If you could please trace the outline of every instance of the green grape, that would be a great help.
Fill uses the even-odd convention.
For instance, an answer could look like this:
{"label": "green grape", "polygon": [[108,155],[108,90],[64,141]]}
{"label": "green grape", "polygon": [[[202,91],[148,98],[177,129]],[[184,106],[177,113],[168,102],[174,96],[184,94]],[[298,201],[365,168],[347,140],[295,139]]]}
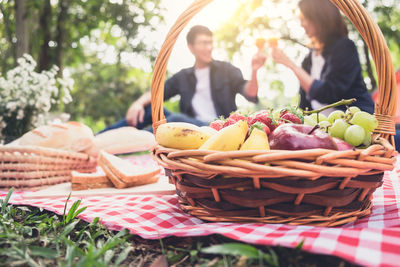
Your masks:
{"label": "green grape", "polygon": [[332,126],[327,129],[332,137],[336,137],[340,139],[344,140],[344,136],[346,131],[349,126],[349,124],[343,119],[337,119],[332,125]]}
{"label": "green grape", "polygon": [[363,111],[359,111],[359,112],[354,113],[352,118],[350,121],[350,123],[358,125],[364,128],[366,131],[371,132],[376,129],[377,125],[378,127],[378,122],[376,118],[372,115],[368,113]]}
{"label": "green grape", "polygon": [[365,136],[362,144],[365,146],[370,146],[372,142],[372,133],[367,131],[365,131]]}
{"label": "green grape", "polygon": [[311,126],[315,126],[317,123],[312,117],[308,115],[309,116],[304,116],[304,124]]}
{"label": "green grape", "polygon": [[342,118],[346,115],[345,114],[343,111],[339,110],[334,110],[336,111],[331,112],[328,117],[328,121],[332,124],[336,119]]}
{"label": "green grape", "polygon": [[357,112],[361,111],[360,108],[359,108],[356,106],[352,106],[348,108],[345,113],[346,115],[351,114],[355,114]]}
{"label": "green grape", "polygon": [[365,131],[361,126],[357,125],[350,125],[346,130],[344,136],[344,140],[348,143],[354,146],[358,146],[362,144],[364,140],[365,136]]}
{"label": "green grape", "polygon": [[328,120],[326,116],[324,114],[320,113],[312,113],[310,116],[318,123],[322,121],[326,121]]}
{"label": "green grape", "polygon": [[328,129],[331,125],[332,124],[328,121],[320,121],[322,122],[318,123],[320,127],[321,130],[327,132],[328,132]]}
{"label": "green grape", "polygon": [[276,120],[278,120],[280,115],[280,110],[274,110],[272,113],[273,118]]}

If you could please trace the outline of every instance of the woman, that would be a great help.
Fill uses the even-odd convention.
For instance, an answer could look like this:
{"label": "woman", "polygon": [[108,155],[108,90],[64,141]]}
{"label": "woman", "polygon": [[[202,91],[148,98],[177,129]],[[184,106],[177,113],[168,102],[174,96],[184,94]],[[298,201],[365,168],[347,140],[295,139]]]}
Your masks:
{"label": "woman", "polygon": [[[284,52],[276,47],[272,47],[272,56],[275,61],[288,67],[292,70],[299,80],[300,84],[300,102],[299,106],[303,109],[317,109],[322,106],[344,99],[356,98],[357,100],[353,105],[358,106],[360,109],[370,113],[374,113],[374,104],[370,95],[367,91],[361,72],[361,67],[357,50],[354,43],[347,37],[348,31],[345,22],[338,9],[328,0],[301,0],[298,5],[300,10],[299,18],[304,29],[311,42],[311,51],[304,60],[301,67],[298,66],[283,53]],[[336,108],[344,110],[344,106]],[[327,111],[329,114],[332,110]]]}

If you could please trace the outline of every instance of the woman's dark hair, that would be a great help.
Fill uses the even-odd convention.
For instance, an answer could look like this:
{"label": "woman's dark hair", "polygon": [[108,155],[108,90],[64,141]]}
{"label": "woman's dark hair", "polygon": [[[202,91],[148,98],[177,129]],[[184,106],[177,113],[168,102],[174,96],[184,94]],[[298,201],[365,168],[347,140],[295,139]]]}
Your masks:
{"label": "woman's dark hair", "polygon": [[333,43],[340,37],[348,35],[348,30],[344,19],[337,7],[328,0],[301,0],[298,5],[304,17],[312,23],[316,29],[316,38],[326,46]]}
{"label": "woman's dark hair", "polygon": [[197,26],[193,26],[189,31],[186,37],[187,41],[187,43],[193,45],[197,35],[203,34],[206,35],[211,36],[213,35],[209,28],[206,27],[201,25],[195,25]]}

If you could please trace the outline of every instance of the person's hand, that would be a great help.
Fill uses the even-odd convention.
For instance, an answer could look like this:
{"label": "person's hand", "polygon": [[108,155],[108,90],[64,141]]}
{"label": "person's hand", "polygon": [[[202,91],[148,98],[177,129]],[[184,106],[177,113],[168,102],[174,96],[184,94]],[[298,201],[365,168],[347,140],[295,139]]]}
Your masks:
{"label": "person's hand", "polygon": [[256,71],[263,66],[267,58],[267,55],[263,52],[259,51],[253,56],[252,61],[252,70],[255,71]]}
{"label": "person's hand", "polygon": [[276,63],[282,64],[288,67],[290,67],[293,63],[282,50],[276,47],[272,47],[271,46],[272,50],[271,54],[273,59]]}
{"label": "person's hand", "polygon": [[145,111],[143,105],[142,105],[138,103],[133,103],[129,108],[126,114],[126,118],[128,125],[130,125],[136,127],[138,123],[139,123],[143,122]]}

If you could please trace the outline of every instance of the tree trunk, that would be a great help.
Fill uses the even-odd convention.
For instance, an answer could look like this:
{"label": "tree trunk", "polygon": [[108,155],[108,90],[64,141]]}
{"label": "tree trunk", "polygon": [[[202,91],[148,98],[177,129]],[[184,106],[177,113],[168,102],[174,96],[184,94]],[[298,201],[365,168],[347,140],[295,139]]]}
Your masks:
{"label": "tree trunk", "polygon": [[64,50],[63,52],[64,43],[66,39],[66,23],[68,16],[69,0],[60,0],[59,7],[59,13],[57,23],[57,29],[56,42],[57,44],[55,56],[55,64],[59,67],[60,71],[59,70],[59,75],[62,75],[63,66],[63,62]]}
{"label": "tree trunk", "polygon": [[16,20],[16,30],[17,46],[17,50],[16,54],[17,58],[21,57],[24,53],[29,53],[29,38],[28,23],[28,19],[26,7],[26,0],[15,0]]}
{"label": "tree trunk", "polygon": [[[16,57],[16,47],[13,41],[13,23],[10,19],[10,11],[5,8],[5,4],[0,2],[0,10],[3,16],[4,26],[5,31],[6,33],[6,37],[9,43],[9,49],[3,54],[3,58],[7,58],[10,53],[15,60]],[[7,64],[6,60],[3,60],[2,65],[2,71],[4,72],[7,68]]]}
{"label": "tree trunk", "polygon": [[50,0],[46,0],[39,20],[40,28],[42,32],[43,39],[42,42],[40,49],[39,58],[39,69],[40,71],[44,70],[48,70],[50,66],[50,51],[49,42],[51,39],[50,27],[51,9],[51,5]]}

